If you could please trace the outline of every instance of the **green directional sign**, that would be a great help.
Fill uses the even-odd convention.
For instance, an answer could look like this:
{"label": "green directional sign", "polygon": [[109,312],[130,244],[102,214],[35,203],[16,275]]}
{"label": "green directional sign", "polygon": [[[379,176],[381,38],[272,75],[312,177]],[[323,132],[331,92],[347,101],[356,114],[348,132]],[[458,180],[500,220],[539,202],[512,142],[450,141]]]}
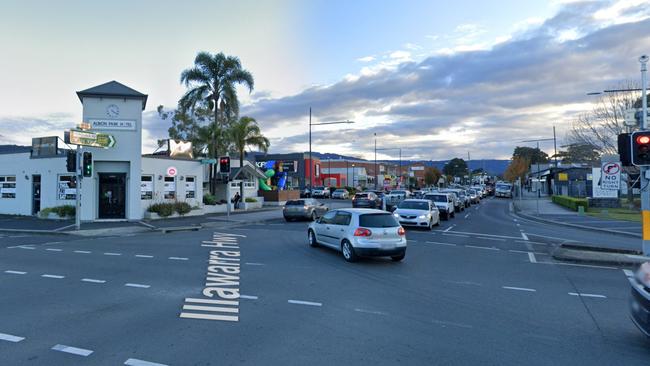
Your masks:
{"label": "green directional sign", "polygon": [[114,136],[104,133],[97,133],[88,131],[76,130],[72,129],[69,134],[69,138],[70,144],[102,148],[111,148],[115,146],[116,142]]}

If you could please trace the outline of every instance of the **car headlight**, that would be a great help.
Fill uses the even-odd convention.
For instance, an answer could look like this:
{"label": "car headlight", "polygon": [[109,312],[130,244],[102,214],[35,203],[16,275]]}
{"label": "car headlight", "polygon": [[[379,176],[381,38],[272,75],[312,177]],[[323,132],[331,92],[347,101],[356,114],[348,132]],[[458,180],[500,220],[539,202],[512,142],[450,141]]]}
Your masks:
{"label": "car headlight", "polygon": [[425,219],[429,217],[429,214],[424,214],[417,217],[420,219]]}
{"label": "car headlight", "polygon": [[393,213],[393,216],[397,218],[398,216],[399,218],[399,214],[397,213]]}

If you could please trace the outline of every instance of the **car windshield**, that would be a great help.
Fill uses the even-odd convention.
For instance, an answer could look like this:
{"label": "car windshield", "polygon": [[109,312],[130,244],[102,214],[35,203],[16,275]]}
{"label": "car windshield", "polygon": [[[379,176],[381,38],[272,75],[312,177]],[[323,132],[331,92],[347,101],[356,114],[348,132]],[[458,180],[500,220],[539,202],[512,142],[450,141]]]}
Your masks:
{"label": "car windshield", "polygon": [[415,201],[402,201],[398,206],[398,208],[403,209],[429,210],[429,205],[427,202]]}
{"label": "car windshield", "polygon": [[441,195],[437,194],[439,195],[426,195],[425,198],[431,200],[435,202],[447,202],[448,200],[446,195]]}
{"label": "car windshield", "polygon": [[506,184],[497,184],[496,187],[496,189],[501,190],[510,190],[510,185]]}
{"label": "car windshield", "polygon": [[290,200],[286,202],[286,206],[301,206],[305,205],[305,200]]}
{"label": "car windshield", "polygon": [[368,198],[368,194],[366,193],[357,193],[359,194],[355,194],[355,198]]}
{"label": "car windshield", "polygon": [[342,189],[339,189],[335,190],[335,193],[345,193],[346,191]]}
{"label": "car windshield", "polygon": [[406,194],[405,191],[401,190],[394,190],[390,192],[391,194],[402,195]]}
{"label": "car windshield", "polygon": [[359,216],[359,226],[363,227],[372,228],[379,228],[398,227],[399,223],[395,219],[393,215],[388,213],[376,213],[371,214],[363,214]]}

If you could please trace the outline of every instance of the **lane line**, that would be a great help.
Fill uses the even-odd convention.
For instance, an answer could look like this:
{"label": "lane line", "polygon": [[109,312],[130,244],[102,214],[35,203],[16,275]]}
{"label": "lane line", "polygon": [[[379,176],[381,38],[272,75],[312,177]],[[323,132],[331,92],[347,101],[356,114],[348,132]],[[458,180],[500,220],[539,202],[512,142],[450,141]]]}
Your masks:
{"label": "lane line", "polygon": [[532,292],[536,292],[536,290],[534,289],[528,288],[516,287],[506,286],[502,286],[503,289],[513,290],[522,291]]}
{"label": "lane line", "polygon": [[53,350],[63,352],[80,356],[86,357],[93,353],[93,351],[91,350],[68,346],[60,344],[58,344],[50,348]]}
{"label": "lane line", "polygon": [[441,325],[444,326],[455,326],[457,327],[470,329],[472,328],[474,328],[470,325],[459,323],[444,321],[433,319],[432,318],[432,322],[435,324]]}
{"label": "lane line", "polygon": [[314,306],[318,306],[318,307],[322,306],[322,303],[306,301],[296,300],[288,300],[288,303],[293,304],[303,305]]}
{"label": "lane line", "polygon": [[25,339],[24,337],[21,337],[13,335],[2,333],[0,333],[0,340],[16,343],[21,341]]}
{"label": "lane line", "polygon": [[628,277],[634,277],[634,272],[630,270],[626,269],[621,270],[623,271],[627,278]]}
{"label": "lane line", "polygon": [[567,294],[574,296],[582,297],[601,298],[607,298],[606,296],[597,294],[579,293],[570,292]]}
{"label": "lane line", "polygon": [[123,286],[139,288],[148,288],[151,286],[149,285],[133,283],[127,283]]}
{"label": "lane line", "polygon": [[135,257],[142,258],[154,258],[154,256],[150,255],[144,255],[136,254]]}
{"label": "lane line", "polygon": [[457,244],[449,243],[438,242],[430,241],[426,241],[426,243],[434,244],[438,245],[451,246],[457,246]]}
{"label": "lane line", "polygon": [[112,256],[119,256],[123,254],[120,253],[106,252],[102,254],[105,254],[103,255]]}
{"label": "lane line", "polygon": [[59,252],[63,251],[62,249],[54,248],[47,248],[44,250],[48,251]]}
{"label": "lane line", "polygon": [[12,274],[16,274],[23,275],[27,273],[28,272],[20,271],[11,270],[8,270],[4,271],[5,273]]}
{"label": "lane line", "polygon": [[224,313],[239,313],[239,309],[238,308],[216,307],[212,306],[190,305],[183,305],[183,310],[187,310],[208,311]]}
{"label": "lane line", "polygon": [[529,261],[532,263],[537,263],[537,261],[534,253],[530,252],[528,252]]}
{"label": "lane line", "polygon": [[459,234],[443,233],[442,235],[448,236],[463,237],[468,238],[469,236],[467,235]]}
{"label": "lane line", "polygon": [[489,240],[496,241],[506,241],[506,240],[502,238],[498,238],[482,237],[477,237],[477,239]]}
{"label": "lane line", "polygon": [[458,231],[454,231],[453,233],[463,234],[479,236],[490,237],[496,237],[508,239],[521,239],[521,236],[514,237],[512,236],[507,236],[491,234],[479,233],[470,232]]}
{"label": "lane line", "polygon": [[529,239],[527,235],[526,235],[522,230],[521,235],[523,239],[523,240],[528,241],[529,241]]}
{"label": "lane line", "polygon": [[195,303],[210,304],[223,305],[227,305],[238,306],[239,302],[235,300],[215,300],[211,299],[193,298],[185,298],[185,302],[188,303]]}
{"label": "lane line", "polygon": [[546,243],[532,241],[516,240],[514,241],[518,243],[528,244],[539,245],[543,245],[547,246],[550,244]]}
{"label": "lane line", "polygon": [[454,226],[455,225],[451,225],[451,226],[444,230],[443,231],[443,232],[447,232],[451,230]]}
{"label": "lane line", "polygon": [[17,246],[17,248],[24,249],[34,250],[37,248],[30,246],[20,245],[22,246]]}
{"label": "lane line", "polygon": [[379,315],[388,315],[387,313],[379,311],[367,310],[365,309],[355,308],[354,311],[368,314]]}
{"label": "lane line", "polygon": [[90,254],[91,252],[92,251],[76,250],[72,252],[75,252],[73,253],[86,254]]}
{"label": "lane line", "polygon": [[254,266],[261,266],[265,265],[263,263],[251,262],[247,262],[244,264]]}
{"label": "lane line", "polygon": [[488,250],[497,251],[501,250],[499,248],[491,247],[476,246],[470,245],[465,245],[465,247],[470,248],[481,249]]}
{"label": "lane line", "polygon": [[103,280],[93,279],[88,278],[84,278],[80,281],[92,283],[104,283],[107,281]]}
{"label": "lane line", "polygon": [[44,245],[48,245],[59,244],[65,243],[62,241],[56,241],[52,242],[48,242],[44,243]]}
{"label": "lane line", "polygon": [[57,279],[61,279],[66,277],[65,276],[59,275],[58,275],[45,274],[41,275],[41,277]]}
{"label": "lane line", "polygon": [[552,262],[536,262],[539,264],[559,265],[572,266],[579,267],[594,268],[603,269],[616,270],[620,269],[617,267],[605,266],[594,265],[578,264],[572,263]]}
{"label": "lane line", "polygon": [[189,259],[185,257],[169,257],[168,259],[173,260],[177,260],[186,261]]}
{"label": "lane line", "polygon": [[466,219],[471,215],[469,214],[467,214],[463,217]]}
{"label": "lane line", "polygon": [[258,298],[258,296],[246,295],[240,295],[239,298],[242,299],[257,300]]}
{"label": "lane line", "polygon": [[129,358],[129,359],[125,361],[124,365],[129,366],[169,366],[165,364],[164,364],[147,361],[133,358]]}

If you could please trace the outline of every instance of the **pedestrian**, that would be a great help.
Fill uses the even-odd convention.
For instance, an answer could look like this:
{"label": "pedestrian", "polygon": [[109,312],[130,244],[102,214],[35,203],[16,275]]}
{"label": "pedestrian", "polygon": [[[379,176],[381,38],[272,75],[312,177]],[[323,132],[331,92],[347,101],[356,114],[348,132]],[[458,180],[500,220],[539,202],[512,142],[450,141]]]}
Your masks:
{"label": "pedestrian", "polygon": [[240,195],[237,191],[233,199],[234,203],[234,208],[237,209],[241,200],[241,196]]}

